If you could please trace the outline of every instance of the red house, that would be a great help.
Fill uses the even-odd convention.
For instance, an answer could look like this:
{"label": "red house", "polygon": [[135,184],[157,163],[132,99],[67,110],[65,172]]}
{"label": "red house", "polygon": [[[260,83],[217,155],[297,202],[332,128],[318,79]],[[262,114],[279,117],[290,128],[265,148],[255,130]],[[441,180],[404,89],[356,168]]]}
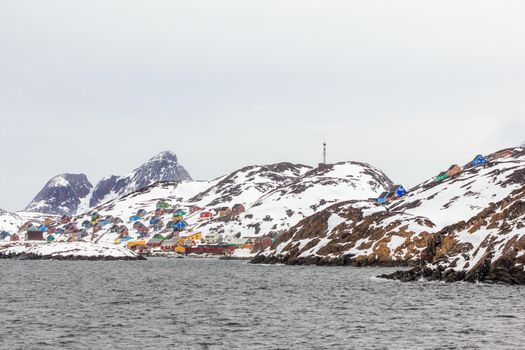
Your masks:
{"label": "red house", "polygon": [[18,235],[16,234],[14,234],[10,236],[10,241],[19,241],[20,239]]}
{"label": "red house", "polygon": [[211,212],[207,211],[200,213],[200,218],[203,219],[209,219],[213,218],[213,214]]}
{"label": "red house", "polygon": [[26,236],[26,240],[39,241],[44,241],[43,231],[37,230],[35,231],[27,231]]}
{"label": "red house", "polygon": [[204,209],[196,205],[192,205],[189,210],[190,214],[194,213],[198,211],[202,211]]}
{"label": "red house", "polygon": [[243,204],[236,204],[232,207],[232,209],[231,211],[233,215],[239,215],[241,213],[245,212],[245,208]]}

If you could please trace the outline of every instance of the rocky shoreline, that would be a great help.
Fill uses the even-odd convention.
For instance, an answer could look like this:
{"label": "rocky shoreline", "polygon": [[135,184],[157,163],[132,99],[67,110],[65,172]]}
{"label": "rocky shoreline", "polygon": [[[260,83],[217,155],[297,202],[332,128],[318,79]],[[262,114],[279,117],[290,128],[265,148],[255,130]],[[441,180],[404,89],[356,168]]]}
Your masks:
{"label": "rocky shoreline", "polygon": [[25,241],[0,243],[0,259],[37,260],[63,260],[72,261],[76,260],[93,261],[126,261],[147,260],[144,256],[119,246],[103,244],[97,244],[86,242],[53,242],[53,243]]}
{"label": "rocky shoreline", "polygon": [[135,257],[126,257],[104,256],[89,256],[67,255],[41,255],[33,253],[6,253],[0,252],[0,259],[6,259],[29,260],[51,260],[74,261],[128,261],[147,260],[144,256],[138,255]]}

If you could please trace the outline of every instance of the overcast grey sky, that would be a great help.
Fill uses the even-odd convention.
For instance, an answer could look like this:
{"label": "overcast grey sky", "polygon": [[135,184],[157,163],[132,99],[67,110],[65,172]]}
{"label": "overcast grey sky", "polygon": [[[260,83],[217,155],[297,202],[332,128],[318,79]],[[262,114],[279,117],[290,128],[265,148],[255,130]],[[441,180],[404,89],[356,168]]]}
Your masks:
{"label": "overcast grey sky", "polygon": [[241,0],[135,1],[131,0],[47,1],[4,0],[0,2],[0,134],[1,140],[0,209],[21,210],[51,177],[62,172],[85,172],[93,183],[106,175],[127,173],[161,150],[172,150],[195,179],[210,179],[247,165],[287,161],[314,164],[320,160],[322,139],[328,142],[328,161],[359,160],[381,167],[395,181],[412,186],[446,168],[452,162],[464,163],[477,154],[520,143],[525,137],[525,3],[521,1],[461,1]]}

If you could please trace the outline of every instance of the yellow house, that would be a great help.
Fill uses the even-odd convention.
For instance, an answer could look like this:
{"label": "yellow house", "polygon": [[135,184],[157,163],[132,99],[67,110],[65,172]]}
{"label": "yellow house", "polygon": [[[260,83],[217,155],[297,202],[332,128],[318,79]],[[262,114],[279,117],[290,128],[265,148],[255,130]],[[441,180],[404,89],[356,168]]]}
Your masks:
{"label": "yellow house", "polygon": [[193,233],[193,234],[187,237],[188,238],[192,240],[202,240],[202,233],[200,232],[196,232],[198,233]]}
{"label": "yellow house", "polygon": [[182,254],[184,254],[186,250],[184,246],[179,245],[175,247],[175,252]]}
{"label": "yellow house", "polygon": [[138,246],[144,246],[146,245],[146,241],[144,240],[139,240],[137,241],[131,241],[127,243],[127,248],[130,249],[133,247]]}
{"label": "yellow house", "polygon": [[120,244],[121,243],[121,239],[119,238],[118,238],[114,240],[114,244]]}

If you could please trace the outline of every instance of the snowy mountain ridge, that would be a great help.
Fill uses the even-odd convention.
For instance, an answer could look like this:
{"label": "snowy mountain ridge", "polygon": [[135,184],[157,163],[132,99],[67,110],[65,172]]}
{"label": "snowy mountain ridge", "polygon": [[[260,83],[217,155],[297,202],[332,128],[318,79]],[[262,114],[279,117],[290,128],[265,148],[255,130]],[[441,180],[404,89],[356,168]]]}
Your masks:
{"label": "snowy mountain ridge", "polygon": [[94,187],[85,174],[61,174],[52,178],[25,209],[27,211],[59,215],[65,214],[70,215],[85,211],[108,200],[119,197],[160,181],[172,181],[191,180],[190,176],[183,166],[179,164],[176,155],[169,151],[164,151],[152,158],[129,174],[124,176],[111,176],[104,178]]}

